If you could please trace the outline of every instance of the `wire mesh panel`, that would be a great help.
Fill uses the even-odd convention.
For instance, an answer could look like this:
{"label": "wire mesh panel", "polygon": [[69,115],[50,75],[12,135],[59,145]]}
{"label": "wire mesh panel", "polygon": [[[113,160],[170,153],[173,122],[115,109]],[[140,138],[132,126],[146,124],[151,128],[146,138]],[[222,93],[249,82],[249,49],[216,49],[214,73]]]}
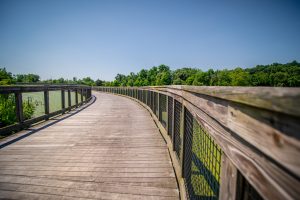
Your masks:
{"label": "wire mesh panel", "polygon": [[156,116],[157,118],[158,116],[158,93],[156,92],[154,92],[154,112]]}
{"label": "wire mesh panel", "polygon": [[221,160],[221,155],[222,153],[220,148],[213,139],[199,124],[193,117],[189,111],[185,109],[184,125],[185,139],[185,145],[184,168],[184,177],[186,181],[186,186],[189,198],[192,199],[218,199],[219,195],[220,182]]}
{"label": "wire mesh panel", "polygon": [[151,93],[150,91],[147,91],[147,104],[150,108],[151,106],[151,95],[150,97]]}
{"label": "wire mesh panel", "polygon": [[182,104],[176,100],[175,99],[174,119],[174,149],[179,159],[180,160],[181,160],[180,156],[181,146],[182,137],[181,134],[181,130],[180,132],[182,125],[181,120],[182,108]]}
{"label": "wire mesh panel", "polygon": [[237,184],[238,188],[237,193],[237,199],[240,200],[263,200],[262,196],[258,193],[254,187],[248,182],[240,172],[238,172],[238,180]]}
{"label": "wire mesh panel", "polygon": [[172,137],[172,133],[173,127],[172,123],[173,119],[173,98],[169,96],[168,97],[168,134],[171,138]]}
{"label": "wire mesh panel", "polygon": [[141,89],[139,94],[140,96],[139,100],[142,102],[143,102],[143,98],[142,91]]}
{"label": "wire mesh panel", "polygon": [[143,90],[143,103],[147,104],[146,103],[147,97],[147,91],[145,90]]}
{"label": "wire mesh panel", "polygon": [[163,94],[159,94],[159,108],[160,106],[159,113],[159,119],[164,128],[166,128],[167,122],[167,96]]}
{"label": "wire mesh panel", "polygon": [[151,109],[154,113],[154,106],[155,108],[154,103],[154,93],[155,92],[151,91]]}

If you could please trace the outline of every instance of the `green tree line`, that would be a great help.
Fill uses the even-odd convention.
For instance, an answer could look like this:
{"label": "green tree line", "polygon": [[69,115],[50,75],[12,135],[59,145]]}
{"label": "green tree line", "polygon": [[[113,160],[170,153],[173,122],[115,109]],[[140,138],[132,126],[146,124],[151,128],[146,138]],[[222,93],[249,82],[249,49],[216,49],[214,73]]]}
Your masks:
{"label": "green tree line", "polygon": [[94,80],[89,77],[78,79],[75,77],[70,80],[62,78],[56,79],[40,80],[40,76],[35,74],[21,74],[13,75],[4,68],[0,68],[0,85],[5,85],[21,83],[36,83],[59,84],[81,84],[93,86],[148,86],[171,85],[184,85],[207,86],[253,86],[296,87],[300,87],[300,63],[295,61],[285,64],[275,63],[268,65],[258,65],[255,67],[245,69],[238,67],[231,70],[226,69],[220,70],[215,70],[211,69],[204,71],[198,68],[189,68],[187,67],[174,70],[171,70],[170,67],[165,65],[155,66],[149,69],[143,69],[136,73],[132,72],[127,75],[121,74],[117,74],[113,81],[106,81],[98,79]]}
{"label": "green tree line", "polygon": [[193,68],[183,68],[172,71],[169,67],[165,65],[155,66],[149,69],[150,70],[143,69],[136,74],[132,72],[129,75],[117,74],[114,81],[108,82],[102,82],[101,85],[110,86],[148,86],[171,85],[184,85],[207,86],[254,86],[295,87],[300,86],[300,63],[294,61],[286,64],[275,63],[268,65],[257,65],[256,67],[243,69],[239,67],[231,70],[226,69],[220,70],[216,70],[210,69],[206,71],[202,71],[201,69]]}

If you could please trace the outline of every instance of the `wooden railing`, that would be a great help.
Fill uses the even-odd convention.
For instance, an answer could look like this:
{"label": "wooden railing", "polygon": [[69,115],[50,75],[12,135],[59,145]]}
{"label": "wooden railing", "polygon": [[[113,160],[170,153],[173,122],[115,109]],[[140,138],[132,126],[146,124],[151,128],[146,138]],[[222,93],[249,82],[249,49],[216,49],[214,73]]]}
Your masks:
{"label": "wooden railing", "polygon": [[[78,107],[90,100],[91,96],[91,87],[87,86],[79,85],[31,85],[33,86],[27,85],[21,86],[0,86],[0,95],[14,95],[15,103],[15,112],[17,121],[14,124],[3,127],[0,128],[0,135],[5,135],[10,133],[14,131],[18,131],[40,121],[47,120],[52,117],[56,115],[65,113],[67,111],[71,111],[71,109]],[[24,119],[23,108],[23,102],[22,93],[34,93],[37,92],[43,92],[43,96],[44,114],[40,116],[29,119]],[[49,93],[51,91],[61,91],[61,109],[57,110],[53,112],[50,112],[50,108]],[[75,92],[75,100],[74,105],[71,105],[71,92]],[[78,98],[78,94],[82,94],[80,96],[80,104]]]}
{"label": "wooden railing", "polygon": [[93,90],[123,95],[137,101],[148,109],[159,128],[168,146],[180,188],[182,199],[267,199],[271,200],[278,199],[300,199],[300,140],[300,88],[236,87],[203,87],[181,86],[169,86],[167,87],[94,87]]}

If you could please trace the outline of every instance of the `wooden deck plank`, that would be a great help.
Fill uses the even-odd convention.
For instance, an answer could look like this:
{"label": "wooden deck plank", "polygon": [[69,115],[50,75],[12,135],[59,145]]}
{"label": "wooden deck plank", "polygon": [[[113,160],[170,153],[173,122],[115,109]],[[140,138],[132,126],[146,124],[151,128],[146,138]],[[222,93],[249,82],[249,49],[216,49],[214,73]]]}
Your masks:
{"label": "wooden deck plank", "polygon": [[95,93],[97,99],[95,103],[78,113],[47,128],[41,130],[23,139],[0,150],[0,197],[18,199],[147,199],[179,199],[179,194],[176,179],[166,145],[149,113],[137,103],[126,98],[109,94]]}

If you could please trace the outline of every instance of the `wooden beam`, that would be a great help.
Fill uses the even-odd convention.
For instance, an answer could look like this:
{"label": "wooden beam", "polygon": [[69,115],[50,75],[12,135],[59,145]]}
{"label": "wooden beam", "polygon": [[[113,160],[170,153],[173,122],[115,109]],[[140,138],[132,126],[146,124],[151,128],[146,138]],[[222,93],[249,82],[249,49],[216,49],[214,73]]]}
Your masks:
{"label": "wooden beam", "polygon": [[71,110],[71,92],[72,91],[68,90],[68,108],[70,112]]}
{"label": "wooden beam", "polygon": [[18,123],[22,124],[24,120],[23,113],[22,93],[18,92],[16,92],[15,95],[16,110],[16,114]]}
{"label": "wooden beam", "polygon": [[79,90],[75,89],[75,104],[77,108],[78,106],[78,91]]}
{"label": "wooden beam", "polygon": [[62,112],[63,114],[65,111],[65,90],[62,89],[61,92],[61,98]]}
{"label": "wooden beam", "polygon": [[227,156],[223,152],[222,156],[221,171],[221,176],[220,181],[221,179],[220,188],[220,192],[219,199],[222,200],[234,200],[236,199],[237,189],[237,181],[238,171],[237,169]]}
{"label": "wooden beam", "polygon": [[[45,115],[48,116],[49,114],[49,108],[50,110],[49,103],[49,91],[50,90],[46,89],[44,91],[44,103]],[[50,119],[48,118],[50,117],[46,117],[46,120]]]}

